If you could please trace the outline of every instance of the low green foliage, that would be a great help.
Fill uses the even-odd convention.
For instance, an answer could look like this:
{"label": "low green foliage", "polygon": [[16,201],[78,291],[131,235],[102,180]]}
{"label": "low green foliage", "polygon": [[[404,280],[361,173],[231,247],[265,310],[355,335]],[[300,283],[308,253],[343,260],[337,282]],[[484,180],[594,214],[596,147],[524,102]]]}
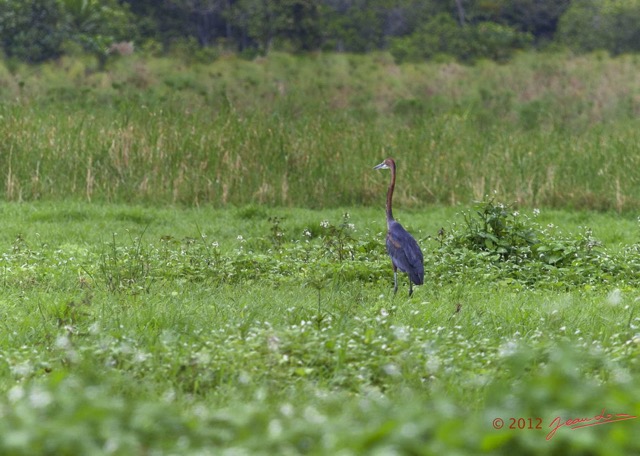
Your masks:
{"label": "low green foliage", "polygon": [[469,266],[483,266],[482,275],[483,279],[504,280],[522,285],[539,287],[543,286],[556,288],[580,286],[594,286],[613,282],[626,283],[634,287],[640,272],[639,264],[635,257],[638,247],[637,243],[626,247],[615,255],[608,253],[594,236],[592,229],[583,226],[578,233],[565,234],[552,223],[544,227],[535,221],[539,210],[534,211],[533,219],[510,206],[499,204],[490,199],[478,203],[473,211],[464,211],[463,216],[464,224],[453,224],[451,232],[439,231],[440,255],[434,263],[445,262],[439,271],[450,270],[469,277]]}
{"label": "low green foliage", "polygon": [[[638,390],[640,343],[638,304],[638,221],[605,214],[537,211],[531,214],[487,199],[469,210],[439,208],[403,214],[402,221],[419,241],[425,254],[425,283],[408,299],[406,281],[394,298],[391,268],[384,248],[384,210],[361,209],[313,211],[250,206],[234,209],[163,209],[102,205],[0,205],[4,228],[0,234],[0,316],[4,324],[0,336],[0,449],[3,454],[123,454],[140,453],[218,454],[227,451],[267,454],[451,453],[528,454],[550,453],[629,454],[640,450],[635,420],[571,430],[565,425],[552,434],[554,419],[593,418],[602,413],[639,415]],[[558,261],[543,247],[557,244]],[[495,428],[495,419],[502,419],[505,427]]]}

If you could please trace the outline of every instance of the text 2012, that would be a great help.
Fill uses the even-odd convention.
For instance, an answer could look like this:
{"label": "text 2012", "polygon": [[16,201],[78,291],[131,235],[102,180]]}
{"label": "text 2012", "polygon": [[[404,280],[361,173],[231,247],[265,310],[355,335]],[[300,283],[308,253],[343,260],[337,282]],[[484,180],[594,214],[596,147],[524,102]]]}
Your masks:
{"label": "text 2012", "polygon": [[[508,422],[508,429],[517,430],[531,429],[531,430],[535,429],[539,430],[542,429],[542,418],[537,417],[535,418],[524,418],[522,417],[518,418],[510,417],[512,418],[507,418]],[[505,425],[505,421],[500,418],[494,419],[492,424],[495,429],[502,429]]]}
{"label": "text 2012", "polygon": [[509,418],[509,429],[542,429],[542,418],[536,417],[538,418]]}

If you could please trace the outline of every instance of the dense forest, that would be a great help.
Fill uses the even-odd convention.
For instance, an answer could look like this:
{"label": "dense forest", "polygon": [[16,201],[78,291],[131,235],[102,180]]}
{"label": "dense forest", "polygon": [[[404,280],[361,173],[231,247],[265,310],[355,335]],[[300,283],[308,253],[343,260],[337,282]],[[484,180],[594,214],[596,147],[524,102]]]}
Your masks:
{"label": "dense forest", "polygon": [[152,54],[182,53],[205,60],[215,59],[221,52],[237,53],[249,58],[275,50],[296,53],[328,51],[361,53],[378,50],[389,50],[397,62],[452,58],[471,63],[479,59],[508,60],[514,51],[522,49],[568,48],[575,52],[607,51],[614,55],[640,51],[640,0],[304,0],[0,0],[0,51],[6,58],[35,63],[57,58],[63,54],[90,53],[104,59],[110,53],[142,52]]}

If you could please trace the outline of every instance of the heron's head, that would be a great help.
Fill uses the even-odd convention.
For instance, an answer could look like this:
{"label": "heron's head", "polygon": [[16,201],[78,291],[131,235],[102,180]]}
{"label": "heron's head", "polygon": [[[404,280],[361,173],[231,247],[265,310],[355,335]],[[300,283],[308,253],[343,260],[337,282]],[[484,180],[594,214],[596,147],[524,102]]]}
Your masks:
{"label": "heron's head", "polygon": [[393,167],[395,167],[395,163],[393,159],[392,158],[388,158],[378,165],[373,168],[376,169],[389,169]]}

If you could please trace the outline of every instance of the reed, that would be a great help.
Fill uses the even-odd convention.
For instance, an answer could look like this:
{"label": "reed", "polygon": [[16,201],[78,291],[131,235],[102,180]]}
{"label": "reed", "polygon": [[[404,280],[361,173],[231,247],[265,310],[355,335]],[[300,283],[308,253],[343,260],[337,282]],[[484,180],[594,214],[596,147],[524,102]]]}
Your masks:
{"label": "reed", "polygon": [[399,164],[398,203],[409,206],[468,203],[490,193],[522,205],[626,211],[640,208],[640,181],[637,175],[640,153],[635,146],[640,138],[635,119],[640,111],[640,84],[636,77],[640,64],[637,57],[584,56],[523,54],[505,66],[482,61],[474,67],[446,64],[397,65],[385,54],[362,56],[323,54],[297,57],[278,54],[249,62],[228,56],[206,65],[130,56],[113,62],[106,72],[98,72],[92,60],[70,59],[38,67],[0,64],[0,83],[4,88],[0,110],[0,188],[6,200],[75,200],[216,206],[256,204],[313,208],[378,204],[386,183],[369,169],[387,155],[393,155]]}

